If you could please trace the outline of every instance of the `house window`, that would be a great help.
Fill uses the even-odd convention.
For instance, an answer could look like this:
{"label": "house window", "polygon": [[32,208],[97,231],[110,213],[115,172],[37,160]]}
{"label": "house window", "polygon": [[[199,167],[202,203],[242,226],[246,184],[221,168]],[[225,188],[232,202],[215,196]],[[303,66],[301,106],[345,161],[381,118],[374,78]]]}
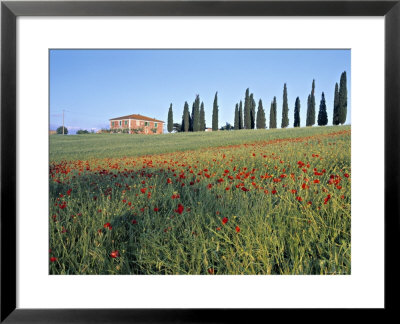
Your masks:
{"label": "house window", "polygon": [[140,121],[138,120],[136,120],[136,125],[139,126],[140,126]]}
{"label": "house window", "polygon": [[149,123],[147,122],[145,122],[145,126],[149,126]]}
{"label": "house window", "polygon": [[119,121],[119,126],[122,126],[122,121]]}
{"label": "house window", "polygon": [[125,121],[125,125],[128,125],[128,121]]}
{"label": "house window", "polygon": [[157,128],[158,124],[159,123],[154,123],[154,127]]}

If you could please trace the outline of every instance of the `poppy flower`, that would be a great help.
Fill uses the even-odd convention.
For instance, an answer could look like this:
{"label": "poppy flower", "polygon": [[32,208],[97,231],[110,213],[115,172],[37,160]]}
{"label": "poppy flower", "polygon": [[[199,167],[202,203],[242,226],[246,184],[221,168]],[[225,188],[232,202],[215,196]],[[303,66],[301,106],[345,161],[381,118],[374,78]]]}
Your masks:
{"label": "poppy flower", "polygon": [[110,231],[112,229],[112,225],[108,222],[102,226],[105,228],[108,228]]}
{"label": "poppy flower", "polygon": [[248,189],[244,187],[241,188],[243,192],[244,190],[245,192],[249,190]]}
{"label": "poppy flower", "polygon": [[112,251],[110,254],[111,259],[112,258],[116,258],[120,256],[120,255],[118,250],[114,250],[116,251]]}
{"label": "poppy flower", "polygon": [[240,231],[240,227],[238,226],[237,225],[235,229],[238,234]]}
{"label": "poppy flower", "polygon": [[155,207],[154,210],[156,212],[160,211],[159,210],[159,208]]}
{"label": "poppy flower", "polygon": [[57,261],[57,258],[55,257],[50,257],[50,261],[53,262]]}
{"label": "poppy flower", "polygon": [[178,208],[174,210],[176,211],[174,212],[180,213],[178,214],[182,214],[182,213],[184,210],[184,206],[182,204],[178,204]]}
{"label": "poppy flower", "polygon": [[146,192],[147,188],[142,188],[140,189],[143,194]]}
{"label": "poppy flower", "polygon": [[226,217],[225,217],[222,219],[222,223],[225,224],[228,222],[228,218]]}

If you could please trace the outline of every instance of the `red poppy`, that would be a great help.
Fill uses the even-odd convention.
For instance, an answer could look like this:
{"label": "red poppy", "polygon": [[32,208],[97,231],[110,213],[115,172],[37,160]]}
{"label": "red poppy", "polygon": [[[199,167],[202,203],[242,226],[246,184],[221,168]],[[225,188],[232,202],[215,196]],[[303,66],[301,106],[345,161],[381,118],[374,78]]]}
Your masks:
{"label": "red poppy", "polygon": [[147,188],[142,188],[140,189],[143,194],[146,192]]}
{"label": "red poppy", "polygon": [[159,210],[159,208],[155,207],[154,210],[156,212],[160,211]]}
{"label": "red poppy", "polygon": [[178,208],[174,210],[176,211],[174,212],[180,213],[178,214],[182,214],[182,213],[184,210],[184,206],[182,204],[178,204]]}
{"label": "red poppy", "polygon": [[112,258],[116,258],[120,256],[120,255],[118,250],[114,250],[116,251],[112,251],[110,254],[111,259]]}
{"label": "red poppy", "polygon": [[299,196],[295,198],[297,199],[295,200],[298,200],[300,203],[302,200],[303,199]]}
{"label": "red poppy", "polygon": [[222,219],[222,223],[225,224],[228,222],[228,218],[226,217],[225,217]]}
{"label": "red poppy", "polygon": [[53,262],[57,261],[57,258],[55,257],[50,257],[50,261]]}
{"label": "red poppy", "polygon": [[72,189],[69,189],[67,192],[67,194],[69,197],[72,191]]}
{"label": "red poppy", "polygon": [[135,219],[134,219],[130,222],[133,224],[137,224],[137,220]]}
{"label": "red poppy", "polygon": [[108,222],[102,226],[105,228],[108,228],[110,231],[112,229],[112,225]]}
{"label": "red poppy", "polygon": [[244,190],[245,192],[249,190],[248,189],[244,187],[241,188],[243,192]]}
{"label": "red poppy", "polygon": [[235,229],[238,234],[240,231],[240,227],[238,226],[237,225]]}

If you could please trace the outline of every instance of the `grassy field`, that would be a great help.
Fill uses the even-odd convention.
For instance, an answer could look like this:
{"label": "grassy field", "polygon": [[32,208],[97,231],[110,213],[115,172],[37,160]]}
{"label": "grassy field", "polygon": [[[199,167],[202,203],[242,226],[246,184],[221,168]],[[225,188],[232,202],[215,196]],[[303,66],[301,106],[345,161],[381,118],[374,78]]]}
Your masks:
{"label": "grassy field", "polygon": [[351,274],[351,268],[351,195],[350,126],[293,129],[157,135],[97,134],[70,136],[50,136],[49,274],[316,274]]}
{"label": "grassy field", "polygon": [[103,158],[117,158],[159,154],[179,151],[194,150],[201,148],[214,147],[257,142],[276,139],[302,137],[329,133],[345,129],[349,130],[350,126],[329,126],[323,127],[280,129],[227,131],[211,132],[184,133],[153,135],[111,134],[92,134],[68,136],[56,135],[50,136],[50,161],[73,160],[83,160]]}

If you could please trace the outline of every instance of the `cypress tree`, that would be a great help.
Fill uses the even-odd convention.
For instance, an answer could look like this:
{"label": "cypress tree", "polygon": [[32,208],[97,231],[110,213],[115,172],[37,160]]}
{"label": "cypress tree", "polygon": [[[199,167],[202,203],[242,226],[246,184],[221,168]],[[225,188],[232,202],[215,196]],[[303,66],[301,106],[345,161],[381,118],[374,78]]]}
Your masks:
{"label": "cypress tree", "polygon": [[202,102],[201,101],[200,112],[200,118],[199,131],[205,131],[206,124],[205,117],[204,103]]}
{"label": "cypress tree", "polygon": [[295,102],[294,117],[294,127],[300,127],[300,101],[299,97],[297,97]]}
{"label": "cypress tree", "polygon": [[312,85],[312,89],[309,99],[307,110],[306,126],[313,126],[315,123],[315,80],[313,79]]}
{"label": "cypress tree", "polygon": [[212,129],[213,131],[217,131],[218,129],[218,98],[217,96],[218,92],[216,92],[213,105],[212,123]]}
{"label": "cypress tree", "polygon": [[193,102],[192,106],[192,110],[191,115],[189,112],[189,132],[193,132],[193,119],[195,107],[195,103]]}
{"label": "cypress tree", "polygon": [[256,125],[257,129],[265,129],[266,127],[266,121],[265,114],[262,103],[262,102],[261,98],[259,101],[257,115],[257,121]]}
{"label": "cypress tree", "polygon": [[199,131],[200,127],[200,102],[199,95],[196,95],[196,98],[193,105],[192,118],[192,131],[195,132]]}
{"label": "cypress tree", "polygon": [[171,102],[170,107],[168,113],[168,120],[167,129],[170,134],[173,130],[173,117],[172,104]]}
{"label": "cypress tree", "polygon": [[326,108],[326,104],[325,99],[324,92],[322,92],[322,97],[320,103],[318,118],[318,124],[319,126],[323,126],[327,125],[328,121],[328,118]]}
{"label": "cypress tree", "polygon": [[239,106],[237,103],[235,107],[234,123],[234,129],[237,130],[239,129]]}
{"label": "cypress tree", "polygon": [[243,114],[242,101],[240,101],[239,106],[239,129],[243,129],[244,127],[243,118]]}
{"label": "cypress tree", "polygon": [[271,103],[270,113],[270,117],[269,128],[274,129],[272,128],[277,128],[277,119],[276,121],[277,113],[277,108],[276,97],[274,97],[273,101]]}
{"label": "cypress tree", "polygon": [[332,120],[333,125],[339,125],[339,96],[338,83],[335,84],[334,102],[333,117],[333,122]]}
{"label": "cypress tree", "polygon": [[339,122],[340,124],[344,124],[346,120],[347,114],[347,82],[346,71],[344,71],[341,75],[340,81],[339,96]]}
{"label": "cypress tree", "polygon": [[250,94],[250,128],[253,129],[255,128],[256,116],[256,103],[254,99],[253,94]]}
{"label": "cypress tree", "polygon": [[282,116],[281,128],[286,128],[289,124],[288,112],[289,110],[288,106],[287,91],[286,83],[284,84],[283,97]]}
{"label": "cypress tree", "polygon": [[189,106],[187,102],[185,102],[183,114],[182,119],[182,131],[184,132],[188,132],[189,130],[190,123],[190,119]]}
{"label": "cypress tree", "polygon": [[251,125],[251,120],[250,113],[251,105],[250,101],[249,88],[247,88],[246,91],[245,95],[244,110],[244,128],[246,129],[250,129]]}

